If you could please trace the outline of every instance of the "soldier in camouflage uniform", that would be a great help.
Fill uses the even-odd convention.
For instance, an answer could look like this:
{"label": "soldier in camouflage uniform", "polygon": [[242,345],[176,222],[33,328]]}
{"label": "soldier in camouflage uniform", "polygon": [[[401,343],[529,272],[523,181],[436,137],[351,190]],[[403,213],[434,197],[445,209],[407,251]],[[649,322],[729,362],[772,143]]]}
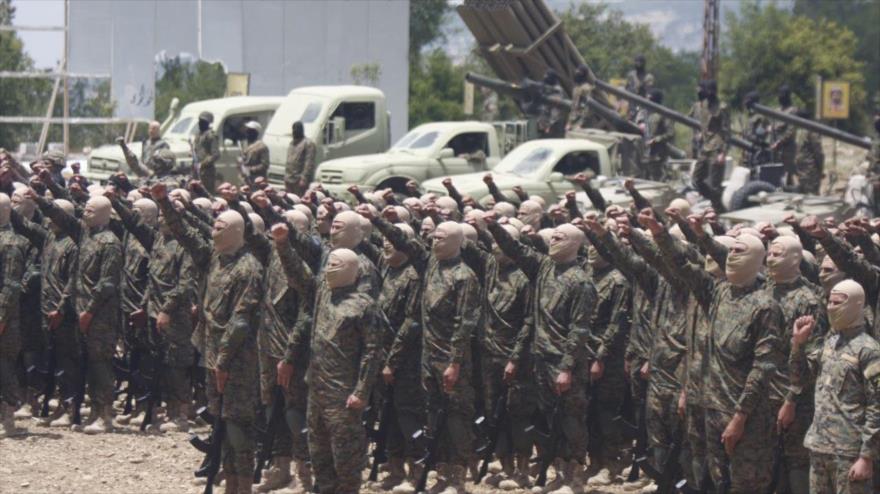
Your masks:
{"label": "soldier in camouflage uniform", "polygon": [[216,182],[216,163],[220,158],[219,137],[215,131],[211,128],[214,118],[212,113],[205,111],[199,114],[198,121],[198,134],[196,135],[192,145],[194,154],[199,166],[199,177],[205,188],[210,193],[214,193]]}
{"label": "soldier in camouflage uniform", "polygon": [[[666,174],[666,166],[669,155],[669,148],[675,136],[672,123],[664,116],[656,112],[647,112],[644,131],[645,145],[647,150],[643,172],[647,180],[664,181]],[[663,104],[663,92],[658,89],[652,89],[649,94],[649,100],[659,104]]]}
{"label": "soldier in camouflage uniform", "polygon": [[14,233],[10,224],[10,217],[12,209],[10,198],[5,194],[0,194],[0,438],[15,434],[14,411],[20,403],[21,393],[17,379],[16,365],[21,344],[21,336],[19,324],[19,298],[21,291],[21,281],[24,270],[23,240]]}
{"label": "soldier in camouflage uniform", "polygon": [[[474,388],[472,384],[472,339],[477,321],[472,315],[480,311],[479,284],[472,270],[461,259],[461,246],[464,240],[461,226],[452,222],[441,223],[433,232],[430,254],[422,243],[401,233],[397,234],[378,218],[371,217],[372,224],[380,229],[397,250],[405,253],[422,280],[419,320],[422,332],[421,382],[424,390],[429,428],[433,426],[438,411],[442,409],[446,412],[445,428],[434,433],[440,434],[438,466],[438,483],[432,490],[439,492],[444,486],[446,494],[464,493],[465,469],[471,458],[473,437],[471,423],[474,413]],[[404,326],[403,331],[414,331],[415,325]],[[399,334],[397,338],[410,338],[408,334]]]}
{"label": "soldier in camouflage uniform", "polygon": [[[773,141],[770,147],[774,154],[774,159],[778,162],[782,162],[786,175],[786,185],[792,185],[797,172],[795,165],[795,157],[797,152],[796,127],[779,120],[773,123],[772,129]],[[791,90],[787,85],[783,85],[778,92],[778,98],[780,106],[777,111],[794,115],[798,112],[798,108],[794,106],[791,97]]]}
{"label": "soldier in camouflage uniform", "polygon": [[[757,277],[764,258],[764,248],[759,239],[746,233],[738,237],[726,261],[726,281],[719,281],[702,269],[686,262],[679,262],[681,275],[713,322],[707,347],[706,384],[704,389],[706,454],[710,475],[715,486],[729,487],[729,493],[762,492],[771,483],[772,447],[766,440],[771,434],[772,424],[771,412],[765,399],[772,378],[781,359],[779,344],[783,316],[780,307],[761,287]],[[643,212],[639,217],[640,222],[651,231],[662,252],[673,259],[679,259],[669,234],[651,215]]]}
{"label": "soldier in camouflage uniform", "polygon": [[[263,296],[263,269],[259,262],[244,246],[244,218],[234,210],[222,213],[215,219],[211,242],[182,223],[182,219],[169,200],[164,184],[155,184],[151,191],[171,232],[190,257],[196,270],[207,272],[206,286],[201,305],[207,333],[204,356],[204,366],[213,371],[208,374],[207,390],[209,405],[213,413],[220,413],[226,424],[223,447],[223,469],[226,475],[227,490],[233,492],[250,492],[253,479],[254,457],[254,424],[259,388],[255,385],[258,381],[257,333],[260,327],[259,307]],[[219,399],[223,395],[223,408],[219,411]]]}
{"label": "soldier in camouflage uniform", "polygon": [[815,387],[815,413],[804,444],[810,451],[810,492],[856,493],[863,494],[871,492],[872,461],[880,455],[880,344],[866,333],[863,315],[865,294],[860,285],[850,279],[837,284],[832,290],[827,309],[832,331],[821,346],[812,346],[808,343],[816,321],[809,316],[800,318],[793,324],[790,363],[791,381],[795,388]]}
{"label": "soldier in camouflage uniform", "polygon": [[[42,254],[41,263],[41,311],[43,318],[43,327],[49,338],[53,339],[57,371],[62,371],[59,386],[61,400],[71,399],[78,391],[81,377],[80,348],[80,338],[73,302],[72,284],[77,254],[77,247],[73,239],[63,231],[53,222],[48,222],[48,229],[26,219],[14,211],[12,217],[12,224],[17,233],[28,239]],[[69,427],[72,422],[72,410],[68,409],[62,417],[59,413],[54,414],[48,424],[54,427]],[[62,199],[56,199],[55,204],[70,215],[74,215],[74,204]],[[58,413],[63,410],[59,406]]]}
{"label": "soldier in camouflage uniform", "polygon": [[32,198],[36,200],[42,212],[77,243],[79,250],[77,269],[74,279],[75,306],[78,314],[79,328],[84,336],[88,360],[87,377],[88,393],[92,401],[94,422],[83,429],[87,433],[104,433],[112,430],[114,371],[112,361],[115,350],[119,320],[119,274],[122,268],[122,248],[119,240],[109,227],[112,205],[105,196],[92,197],[87,201],[81,221],[53,203],[41,198],[31,191]]}
{"label": "soldier in camouflage uniform", "polygon": [[592,97],[592,92],[595,86],[588,81],[588,68],[582,65],[577,68],[574,74],[573,79],[575,86],[572,92],[572,109],[569,115],[567,129],[596,127],[599,123],[599,119],[589,108],[588,103],[588,99]]}
{"label": "soldier in camouflage uniform", "polygon": [[[514,240],[495,220],[494,212],[484,218],[500,249],[513,260],[529,279],[535,289],[533,297],[534,324],[531,336],[519,337],[506,373],[511,374],[531,372],[534,380],[538,408],[544,416],[550,418],[556,409],[559,415],[554,418],[561,421],[566,448],[557,455],[563,462],[562,474],[546,487],[547,491],[558,488],[560,493],[576,491],[582,487],[582,470],[587,451],[587,430],[583,418],[587,405],[586,387],[588,362],[598,358],[589,345],[591,317],[596,302],[596,292],[586,272],[578,265],[577,254],[584,241],[583,232],[573,225],[563,224],[554,230],[547,255],[531,249]],[[517,369],[516,364],[528,350],[531,355],[531,369]]]}
{"label": "soldier in camouflage uniform", "polygon": [[260,138],[262,127],[257,121],[249,121],[244,125],[247,142],[247,147],[242,151],[242,155],[239,159],[243,183],[248,184],[252,184],[255,179],[259,177],[265,178],[268,172],[270,164],[269,157],[269,149]]}
{"label": "soldier in camouflage uniform", "polygon": [[[800,191],[805,193],[819,195],[823,175],[824,163],[824,155],[820,136],[814,132],[803,129],[797,129],[795,138],[796,144],[796,152],[794,160]],[[810,118],[803,112],[798,113],[803,118]]]}
{"label": "soldier in camouflage uniform", "polygon": [[113,199],[113,206],[130,235],[139,242],[148,256],[147,269],[147,282],[141,304],[145,303],[148,320],[148,330],[144,336],[147,344],[159,357],[154,364],[153,379],[160,379],[162,395],[168,404],[167,421],[160,426],[161,431],[187,431],[191,397],[188,375],[189,368],[193,362],[192,329],[191,307],[195,284],[192,262],[189,256],[171,233],[163,217],[158,217],[158,207],[151,199],[141,199],[132,204],[136,213],[129,209],[119,199]]}
{"label": "soldier in camouflage uniform", "polygon": [[315,163],[316,148],[315,143],[304,135],[304,128],[302,122],[298,121],[292,124],[292,140],[288,148],[285,171],[285,185],[288,192],[300,195],[305,193],[309,184],[315,179],[316,161]]}
{"label": "soldier in camouflage uniform", "polygon": [[[702,106],[703,102],[706,98],[705,81],[699,81],[697,88],[697,99],[691,106],[687,114],[687,116],[701,122]],[[702,146],[702,137],[699,130],[693,130],[691,142],[691,158],[696,160],[699,156],[699,151]]]}
{"label": "soldier in camouflage uniform", "polygon": [[[311,338],[310,361],[306,378],[309,388],[308,405],[309,447],[315,479],[321,493],[358,493],[361,483],[361,472],[365,465],[366,443],[365,431],[361,423],[361,411],[367,404],[383,358],[382,334],[388,321],[371,299],[358,291],[359,257],[352,251],[345,248],[332,251],[321,277],[325,289],[321,289],[315,302],[314,323]],[[300,282],[307,285],[317,283],[313,274],[307,268],[303,270],[307,277]]]}
{"label": "soldier in camouflage uniform", "polygon": [[701,104],[699,109],[700,123],[701,146],[693,178],[694,186],[704,197],[710,200],[716,211],[721,212],[725,211],[721,202],[721,185],[723,178],[725,161],[730,133],[730,125],[727,105],[719,101],[717,93],[717,84],[713,79],[705,82],[704,89],[707,97]]}
{"label": "soldier in camouflage uniform", "polygon": [[[626,74],[625,90],[643,97],[647,97],[655,82],[654,75],[646,71],[646,60],[644,56],[640,54],[635,56],[633,63],[633,69]],[[628,115],[629,120],[634,121],[639,111],[638,105],[630,104]]]}

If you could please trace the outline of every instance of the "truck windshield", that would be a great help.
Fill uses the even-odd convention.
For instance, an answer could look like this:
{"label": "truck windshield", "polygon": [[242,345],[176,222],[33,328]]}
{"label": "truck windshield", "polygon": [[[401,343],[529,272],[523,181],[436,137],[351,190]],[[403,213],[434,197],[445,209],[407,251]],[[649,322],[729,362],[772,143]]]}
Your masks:
{"label": "truck windshield", "polygon": [[550,148],[542,147],[528,149],[517,149],[512,152],[500,162],[496,166],[493,171],[501,173],[507,173],[522,176],[533,175],[545,163],[552,153]]}
{"label": "truck windshield", "polygon": [[188,136],[193,130],[191,129],[193,125],[195,119],[191,116],[181,116],[166,132],[166,134],[171,134]]}
{"label": "truck windshield", "polygon": [[287,97],[278,108],[269,123],[266,130],[266,134],[283,135],[290,136],[292,124],[296,121],[301,121],[307,128],[310,124],[314,125],[322,112],[325,105],[325,99],[318,96],[308,95],[295,95]]}
{"label": "truck windshield", "polygon": [[393,146],[391,150],[423,150],[431,147],[437,139],[439,134],[437,131],[422,132],[415,130],[408,133]]}

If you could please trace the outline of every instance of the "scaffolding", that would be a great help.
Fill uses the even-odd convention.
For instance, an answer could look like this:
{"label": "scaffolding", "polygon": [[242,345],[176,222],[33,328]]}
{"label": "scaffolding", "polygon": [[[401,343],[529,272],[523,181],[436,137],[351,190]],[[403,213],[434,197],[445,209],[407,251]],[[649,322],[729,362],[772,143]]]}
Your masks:
{"label": "scaffolding", "polygon": [[[44,26],[0,25],[0,31],[13,32],[27,31],[54,32],[60,31],[64,33],[62,58],[57,68],[53,71],[0,71],[0,79],[38,79],[45,78],[54,79],[53,89],[47,105],[45,116],[0,116],[0,124],[43,124],[35,154],[40,155],[46,148],[50,125],[59,124],[63,126],[63,145],[65,156],[70,152],[70,125],[93,125],[126,124],[125,137],[127,142],[133,138],[136,126],[141,120],[106,117],[70,117],[70,96],[69,79],[111,79],[110,73],[71,73],[68,66],[70,41],[70,0],[64,0],[64,26]],[[55,103],[60,90],[63,98],[63,117],[53,117]]]}

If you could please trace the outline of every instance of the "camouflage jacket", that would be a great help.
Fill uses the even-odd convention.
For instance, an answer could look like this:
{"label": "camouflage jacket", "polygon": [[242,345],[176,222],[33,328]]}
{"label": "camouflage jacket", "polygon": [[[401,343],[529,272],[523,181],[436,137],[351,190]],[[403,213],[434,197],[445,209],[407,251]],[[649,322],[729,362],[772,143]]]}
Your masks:
{"label": "camouflage jacket", "polygon": [[823,345],[812,349],[802,347],[791,353],[790,361],[791,379],[794,385],[802,387],[811,386],[815,380],[815,410],[812,423],[807,433],[804,445],[813,452],[853,458],[860,456],[876,460],[880,454],[880,344],[866,333],[864,326],[860,326],[829,334]]}
{"label": "camouflage jacket", "polygon": [[143,308],[142,303],[145,298],[145,291],[147,287],[149,255],[147,251],[131,232],[127,231],[123,238],[123,262],[121,302],[122,308],[126,316],[133,312]]}
{"label": "camouflage jacket", "polygon": [[[796,138],[797,128],[787,123],[777,119],[772,126],[772,132],[774,141],[779,143],[776,152],[781,154],[783,160],[793,159],[796,151]],[[794,106],[790,106],[785,108],[778,108],[777,111],[788,114],[794,115],[798,112],[798,108]]]}
{"label": "camouflage jacket", "polygon": [[796,154],[795,159],[799,167],[805,167],[811,165],[822,167],[824,163],[824,153],[822,148],[821,139],[817,133],[799,129],[796,135]]}
{"label": "camouflage jacket", "polygon": [[379,306],[388,319],[394,334],[387,356],[386,364],[393,369],[407,369],[413,372],[418,372],[419,363],[421,359],[420,338],[420,333],[412,328],[414,321],[420,320],[421,280],[418,274],[408,261],[402,265],[397,267],[385,266],[382,271],[382,289],[379,299]]}
{"label": "camouflage jacket", "polygon": [[77,313],[87,312],[93,314],[106,311],[116,312],[119,308],[119,287],[123,258],[121,244],[118,238],[107,228],[91,230],[86,225],[45,199],[38,198],[37,201],[40,208],[59,228],[76,241],[79,251],[76,274],[74,281],[75,305]]}
{"label": "camouflage jacket", "polygon": [[54,311],[64,312],[73,310],[73,282],[77,256],[77,246],[71,237],[63,233],[56,233],[24,218],[15,211],[11,217],[13,227],[18,234],[26,238],[35,247],[41,251],[41,312],[45,316]]}
{"label": "camouflage jacket", "polygon": [[592,335],[593,350],[597,359],[604,361],[623,361],[624,353],[629,334],[632,303],[632,292],[629,282],[620,272],[611,266],[600,269],[594,269],[592,275],[597,297],[590,324]]}
{"label": "camouflage jacket", "polygon": [[875,339],[880,338],[880,269],[862,258],[840,238],[832,235],[827,235],[819,240],[826,253],[843,272],[863,287],[866,297],[865,303],[870,313],[868,331]]}
{"label": "camouflage jacket", "polygon": [[220,158],[219,137],[214,130],[209,129],[196,135],[193,143],[193,147],[199,166],[203,167],[215,165]]}
{"label": "camouflage jacket", "polygon": [[222,255],[214,251],[213,245],[193,230],[182,223],[180,214],[174,209],[167,197],[157,202],[169,228],[179,243],[189,255],[196,270],[207,272],[204,294],[200,305],[206,325],[204,356],[206,368],[217,368],[244,376],[256,373],[256,342],[260,319],[259,309],[263,294],[263,268],[253,255],[244,248],[232,255]]}
{"label": "camouflage jacket", "polygon": [[153,155],[158,151],[162,149],[167,149],[171,146],[161,137],[152,142],[148,136],[142,142],[141,163],[145,164],[149,162]]}
{"label": "camouflage jacket", "polygon": [[783,323],[779,344],[784,359],[777,368],[770,385],[770,399],[779,402],[784,399],[795,402],[802,406],[811,406],[813,400],[811,391],[790,387],[788,363],[790,357],[792,329],[795,320],[800,317],[809,315],[814,317],[818,322],[814,329],[810,343],[811,347],[821,347],[827,328],[826,313],[823,302],[817,295],[814,287],[806,281],[802,276],[790,283],[782,284],[767,282],[765,289],[772,298],[778,302],[783,314]]}
{"label": "camouflage jacket", "polygon": [[551,367],[564,371],[570,371],[577,367],[585,368],[587,361],[596,359],[596,354],[587,346],[591,333],[590,321],[596,302],[596,291],[588,276],[576,261],[566,264],[557,264],[549,256],[537,252],[516,241],[499,225],[493,223],[488,226],[502,251],[513,260],[534,286],[532,309],[534,313],[532,338],[520,337],[514,354],[519,361],[527,350],[524,343],[530,341],[531,353]]}
{"label": "camouflage jacket", "polygon": [[268,172],[270,164],[269,157],[269,149],[262,140],[258,140],[253,143],[248,145],[243,151],[242,160],[242,166],[248,173],[250,177],[266,176]]}
{"label": "camouflage jacket", "polygon": [[674,139],[674,130],[673,126],[667,118],[660,114],[655,112],[650,112],[647,119],[645,134],[646,141],[652,141],[650,145],[647,145],[647,160],[651,162],[664,162],[668,159],[669,153],[669,146]]}
{"label": "camouflage jacket", "polygon": [[316,166],[315,162],[316,148],[315,143],[310,139],[305,137],[296,143],[292,141],[287,149],[285,175],[285,179],[289,181],[301,178],[310,183],[315,180],[315,176]]}
{"label": "camouflage jacket", "polygon": [[0,276],[0,323],[4,324],[7,330],[15,330],[18,323],[19,313],[19,300],[21,292],[21,282],[24,269],[24,261],[22,249],[24,243],[22,238],[15,234],[11,226],[7,225],[0,227]]}
{"label": "camouflage jacket", "polygon": [[512,263],[498,268],[496,278],[488,295],[488,300],[484,334],[482,347],[488,356],[498,359],[511,359],[515,358],[514,352],[517,346],[525,347],[529,342],[518,340],[532,334],[533,314],[531,298],[532,294],[531,284],[526,276]]}
{"label": "camouflage jacket", "polygon": [[706,100],[701,103],[699,114],[701,127],[702,152],[711,153],[719,153],[726,152],[730,133],[730,128],[729,113],[727,105],[719,101],[713,102]]}
{"label": "camouflage jacket", "polygon": [[316,294],[316,283],[311,268],[289,244],[283,248],[275,248],[276,253],[283,270],[288,287],[294,291],[299,303],[296,320],[291,326],[287,341],[283,359],[299,369],[305,369],[308,365],[312,325],[312,319]]}
{"label": "camouflage jacket", "polygon": [[[769,392],[770,381],[782,359],[779,339],[782,333],[783,314],[779,306],[756,281],[752,287],[737,287],[725,281],[718,280],[701,268],[683,261],[678,268],[681,278],[689,287],[694,296],[707,312],[708,320],[712,322],[705,354],[707,369],[703,391],[703,397],[706,408],[729,413],[737,410],[751,415],[764,403]],[[657,243],[664,255],[677,259],[676,251],[671,236],[665,231],[656,236]]]}

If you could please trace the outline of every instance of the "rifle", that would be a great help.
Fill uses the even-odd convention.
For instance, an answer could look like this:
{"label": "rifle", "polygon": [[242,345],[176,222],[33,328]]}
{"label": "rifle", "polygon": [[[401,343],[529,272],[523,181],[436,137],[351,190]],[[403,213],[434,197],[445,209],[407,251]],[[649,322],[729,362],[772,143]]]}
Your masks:
{"label": "rifle", "polygon": [[86,386],[86,379],[88,368],[88,351],[85,341],[81,341],[80,383],[78,391],[70,401],[73,408],[72,413],[72,424],[81,425],[81,407],[84,401]]}
{"label": "rifle", "polygon": [[194,473],[195,477],[206,477],[206,485],[204,490],[204,494],[212,494],[214,481],[220,469],[222,461],[222,443],[224,439],[225,431],[225,422],[222,418],[223,406],[223,395],[221,394],[219,398],[219,409],[217,415],[212,415],[206,406],[199,409],[196,413],[204,420],[212,423],[212,429],[211,434],[207,440],[203,440],[196,435],[192,434],[189,441],[191,445],[201,452],[205,453],[205,457],[201,465]]}
{"label": "rifle", "polygon": [[634,401],[632,400],[625,400],[621,407],[620,413],[615,417],[612,420],[620,423],[625,430],[636,439],[635,446],[633,450],[630,472],[627,478],[627,482],[634,482],[639,478],[640,470],[640,466],[639,459],[645,456],[648,448],[647,439],[647,429],[644,404],[647,393],[647,383],[643,389],[640,409],[635,411],[637,419],[637,423],[633,424],[624,418],[623,410],[626,408],[626,401]]}
{"label": "rifle", "polygon": [[684,437],[683,431],[680,432],[673,441],[661,471],[656,469],[650,462],[646,456],[642,456],[636,460],[642,471],[655,482],[658,488],[657,491],[660,494],[670,494],[674,493],[677,487],[676,479],[679,472],[677,467],[679,463]]}
{"label": "rifle", "polygon": [[[478,474],[474,481],[475,484],[479,484],[488,472],[488,467],[491,462],[499,440],[503,432],[509,437],[510,433],[507,423],[508,412],[507,408],[508,386],[503,386],[499,395],[493,407],[492,420],[488,425],[490,432],[487,434],[488,440],[482,447],[478,448],[477,452],[482,454],[482,462],[479,468]],[[476,420],[476,425],[481,426],[485,421],[485,417],[481,417]]]}
{"label": "rifle", "polygon": [[143,422],[139,425],[142,433],[153,421],[154,409],[157,404],[161,403],[161,371],[164,361],[164,345],[159,334],[155,326],[155,321],[152,321],[151,330],[155,338],[152,343],[150,352],[152,359],[152,374],[150,380],[150,388],[144,396],[137,398],[137,401],[146,401],[145,414]]}
{"label": "rifle", "polygon": [[46,381],[43,391],[43,399],[40,412],[40,417],[48,417],[49,413],[49,405],[55,389],[57,380],[63,375],[64,371],[57,369],[57,360],[54,331],[50,331],[46,353],[47,363]]}
{"label": "rifle", "polygon": [[394,389],[392,385],[387,385],[384,397],[383,405],[377,430],[370,427],[367,432],[369,437],[375,444],[372,454],[372,463],[368,480],[373,481],[377,481],[379,470],[379,466],[388,461],[386,449],[389,429],[393,422],[395,416],[394,399]]}
{"label": "rifle", "polygon": [[259,442],[261,446],[256,455],[256,465],[253,476],[253,484],[259,484],[261,480],[261,473],[266,464],[271,460],[273,455],[272,451],[274,444],[274,440],[279,427],[287,427],[284,417],[285,412],[284,403],[284,395],[281,386],[275,385],[273,389],[272,402],[272,406],[266,419],[266,428],[257,431],[261,438]]}
{"label": "rifle", "polygon": [[785,454],[784,431],[780,431],[778,434],[777,443],[774,449],[774,454],[773,458],[771,483],[766,490],[766,494],[775,494],[780,475],[785,471]]}
{"label": "rifle", "polygon": [[440,441],[440,435],[444,432],[446,425],[447,406],[444,402],[436,412],[433,427],[417,431],[413,436],[413,439],[426,438],[428,442],[425,456],[417,461],[423,468],[415,488],[416,493],[422,493],[426,492],[426,486],[429,472],[435,469]]}
{"label": "rifle", "polygon": [[542,449],[542,454],[540,458],[540,471],[535,483],[536,486],[544,487],[546,483],[548,469],[555,459],[560,448],[559,444],[564,438],[562,431],[562,398],[557,398],[552,411],[548,424],[548,433],[542,433],[533,425],[526,428],[526,433],[535,432],[539,437],[539,441],[543,442]]}

